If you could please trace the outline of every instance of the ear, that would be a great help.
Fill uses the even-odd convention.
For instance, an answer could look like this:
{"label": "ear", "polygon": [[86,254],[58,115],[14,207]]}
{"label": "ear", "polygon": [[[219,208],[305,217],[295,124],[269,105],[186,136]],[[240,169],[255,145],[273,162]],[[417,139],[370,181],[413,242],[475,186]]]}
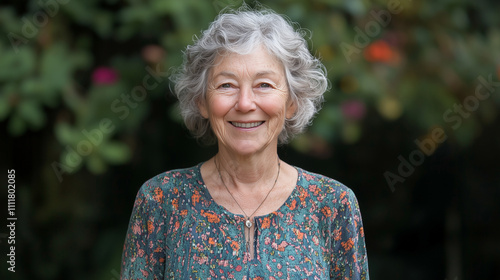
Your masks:
{"label": "ear", "polygon": [[198,108],[200,113],[203,117],[203,118],[208,119],[208,110],[206,104],[206,102],[204,98],[200,98],[197,103]]}
{"label": "ear", "polygon": [[293,117],[297,110],[297,104],[294,100],[290,98],[288,102],[286,113],[286,118],[289,119]]}

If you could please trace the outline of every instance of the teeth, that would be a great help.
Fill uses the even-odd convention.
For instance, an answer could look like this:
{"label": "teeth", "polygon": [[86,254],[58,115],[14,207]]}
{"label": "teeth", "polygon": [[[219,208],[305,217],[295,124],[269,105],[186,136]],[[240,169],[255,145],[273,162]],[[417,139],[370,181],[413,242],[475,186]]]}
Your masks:
{"label": "teeth", "polygon": [[264,122],[259,122],[245,123],[231,122],[234,126],[244,128],[252,128],[260,125]]}

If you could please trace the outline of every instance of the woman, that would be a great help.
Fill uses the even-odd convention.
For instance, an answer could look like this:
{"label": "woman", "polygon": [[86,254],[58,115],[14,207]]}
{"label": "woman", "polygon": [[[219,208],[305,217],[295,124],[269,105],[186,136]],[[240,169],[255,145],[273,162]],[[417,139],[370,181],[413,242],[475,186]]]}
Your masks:
{"label": "woman", "polygon": [[121,279],[368,279],[368,269],[362,222],[356,198],[351,190],[335,180],[294,167],[280,160],[277,153],[278,145],[286,142],[304,129],[318,110],[328,84],[324,67],[310,53],[300,31],[295,31],[288,21],[271,11],[241,10],[220,15],[193,45],[186,48],[184,66],[175,78],[175,89],[186,125],[195,136],[206,141],[216,140],[219,152],[212,158],[191,168],[169,171],[156,176],[146,182],[137,195],[124,247]]}

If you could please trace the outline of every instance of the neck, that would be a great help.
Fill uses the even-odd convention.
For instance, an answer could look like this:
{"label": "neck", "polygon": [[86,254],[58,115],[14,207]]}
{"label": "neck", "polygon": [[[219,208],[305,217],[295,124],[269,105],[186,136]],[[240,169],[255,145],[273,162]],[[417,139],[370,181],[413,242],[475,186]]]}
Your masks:
{"label": "neck", "polygon": [[279,158],[277,153],[254,155],[247,157],[243,157],[233,156],[227,153],[219,152],[214,158],[214,159],[224,181],[230,188],[243,193],[251,193],[257,190],[264,189],[268,189],[270,184],[276,179],[276,175],[278,171],[278,164]]}

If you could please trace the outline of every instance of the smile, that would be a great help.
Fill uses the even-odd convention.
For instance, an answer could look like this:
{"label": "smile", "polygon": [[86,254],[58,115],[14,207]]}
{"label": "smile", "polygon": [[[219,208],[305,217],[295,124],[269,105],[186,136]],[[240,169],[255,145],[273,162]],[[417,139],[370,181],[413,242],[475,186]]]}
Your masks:
{"label": "smile", "polygon": [[265,122],[262,121],[260,122],[243,123],[237,122],[230,122],[233,126],[243,128],[251,128],[259,126]]}

